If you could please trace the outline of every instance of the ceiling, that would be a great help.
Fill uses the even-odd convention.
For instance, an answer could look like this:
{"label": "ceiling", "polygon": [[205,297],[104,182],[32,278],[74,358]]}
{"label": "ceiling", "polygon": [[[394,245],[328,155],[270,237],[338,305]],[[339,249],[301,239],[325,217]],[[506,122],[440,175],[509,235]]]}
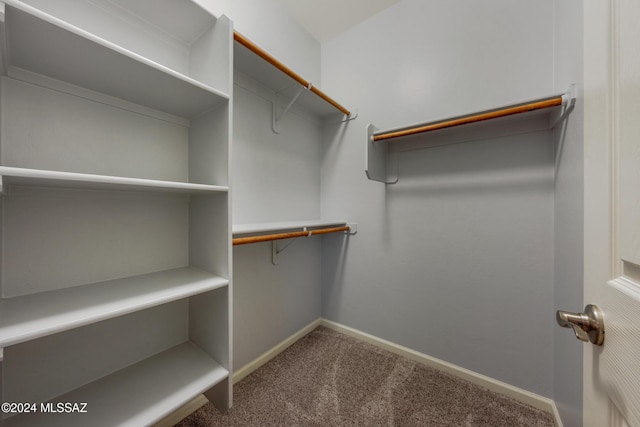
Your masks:
{"label": "ceiling", "polygon": [[401,0],[279,0],[296,20],[321,43],[326,41],[336,36],[381,11],[399,2]]}

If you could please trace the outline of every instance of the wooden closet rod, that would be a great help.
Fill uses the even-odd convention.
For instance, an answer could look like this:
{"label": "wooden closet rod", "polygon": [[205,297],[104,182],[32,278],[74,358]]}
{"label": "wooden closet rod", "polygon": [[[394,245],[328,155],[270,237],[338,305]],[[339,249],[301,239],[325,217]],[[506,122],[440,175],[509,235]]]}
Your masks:
{"label": "wooden closet rod", "polygon": [[265,235],[245,237],[235,238],[233,240],[233,244],[234,246],[238,245],[271,241],[276,240],[310,236],[311,235],[315,235],[339,232],[346,232],[350,231],[350,226],[343,226],[341,227],[337,227],[320,229],[304,231],[283,233]]}
{"label": "wooden closet rod", "polygon": [[413,128],[394,131],[385,132],[373,135],[373,141],[379,141],[405,136],[456,126],[517,114],[540,109],[549,108],[561,105],[563,102],[563,96],[552,98],[497,110],[458,118],[419,126]]}
{"label": "wooden closet rod", "polygon": [[311,84],[310,90],[325,101],[344,114],[350,116],[351,112],[320,90],[314,86],[308,81],[295,72],[270,54],[242,35],[234,30],[234,40],[238,42],[263,59],[271,64],[296,81],[303,86],[308,88]]}

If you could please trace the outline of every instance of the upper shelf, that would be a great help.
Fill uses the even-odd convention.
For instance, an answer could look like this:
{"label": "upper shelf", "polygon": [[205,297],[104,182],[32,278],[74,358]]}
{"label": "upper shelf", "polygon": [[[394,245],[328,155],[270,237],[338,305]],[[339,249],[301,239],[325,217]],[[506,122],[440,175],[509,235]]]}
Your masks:
{"label": "upper shelf", "polygon": [[203,193],[224,192],[228,191],[228,187],[202,184],[133,178],[65,172],[0,166],[0,194],[5,194],[7,185],[14,185],[101,190],[136,191],[151,191],[177,193]]}
{"label": "upper shelf", "polygon": [[291,99],[295,97],[299,87],[309,88],[296,101],[314,114],[322,118],[337,114],[352,116],[352,112],[340,104],[263,49],[236,31],[234,31],[235,46],[234,51],[234,65],[239,70],[272,89],[277,93]]}
{"label": "upper shelf", "polygon": [[77,27],[16,0],[5,0],[4,23],[2,30],[3,45],[6,51],[2,57],[7,61],[2,66],[4,75],[14,76],[13,69],[22,69],[101,93],[182,117],[190,118],[228,99],[228,95],[202,82]]}
{"label": "upper shelf", "polygon": [[421,148],[448,143],[470,141],[528,131],[552,128],[569,114],[575,105],[576,89],[573,84],[567,92],[523,102],[516,103],[496,108],[388,130],[381,131],[370,124],[367,129],[367,168],[365,172],[369,179],[391,184],[398,182],[397,163],[387,158],[390,152]]}

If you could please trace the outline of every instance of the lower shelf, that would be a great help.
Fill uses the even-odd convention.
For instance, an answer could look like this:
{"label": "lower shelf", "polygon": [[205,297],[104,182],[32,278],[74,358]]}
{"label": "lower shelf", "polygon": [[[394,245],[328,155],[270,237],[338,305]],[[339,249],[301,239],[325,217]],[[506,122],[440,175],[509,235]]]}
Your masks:
{"label": "lower shelf", "polygon": [[228,280],[192,267],[179,268],[71,288],[0,300],[0,346],[4,347],[51,334],[67,330],[191,296],[229,285]]}
{"label": "lower shelf", "polygon": [[49,427],[98,426],[127,426],[136,427],[153,424],[228,377],[229,373],[198,347],[188,341],[161,353],[70,392],[52,400],[50,407],[57,409],[56,403],[86,403],[85,413],[41,413],[41,403],[37,402],[37,413],[17,415],[4,421],[3,427],[45,426]]}

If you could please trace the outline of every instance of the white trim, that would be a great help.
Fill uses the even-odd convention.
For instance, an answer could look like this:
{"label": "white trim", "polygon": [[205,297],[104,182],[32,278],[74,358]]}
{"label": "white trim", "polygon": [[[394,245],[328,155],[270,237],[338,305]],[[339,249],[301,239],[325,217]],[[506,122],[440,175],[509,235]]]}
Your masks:
{"label": "white trim", "polygon": [[551,410],[551,415],[553,416],[556,427],[563,427],[563,425],[562,420],[556,405],[554,401],[551,401],[552,411]]}
{"label": "white trim", "polygon": [[432,367],[490,390],[549,413],[553,416],[557,427],[563,427],[554,401],[550,399],[466,369],[408,348],[332,321],[321,319],[321,325],[361,340],[428,366]]}
{"label": "white trim", "polygon": [[306,335],[318,326],[322,324],[323,320],[319,318],[314,321],[278,344],[251,362],[234,372],[232,378],[234,384],[240,381],[247,376],[288,348],[301,338]]}
{"label": "white trim", "polygon": [[200,394],[192,400],[153,425],[152,427],[172,427],[197,410],[209,402],[207,398],[204,395]]}

